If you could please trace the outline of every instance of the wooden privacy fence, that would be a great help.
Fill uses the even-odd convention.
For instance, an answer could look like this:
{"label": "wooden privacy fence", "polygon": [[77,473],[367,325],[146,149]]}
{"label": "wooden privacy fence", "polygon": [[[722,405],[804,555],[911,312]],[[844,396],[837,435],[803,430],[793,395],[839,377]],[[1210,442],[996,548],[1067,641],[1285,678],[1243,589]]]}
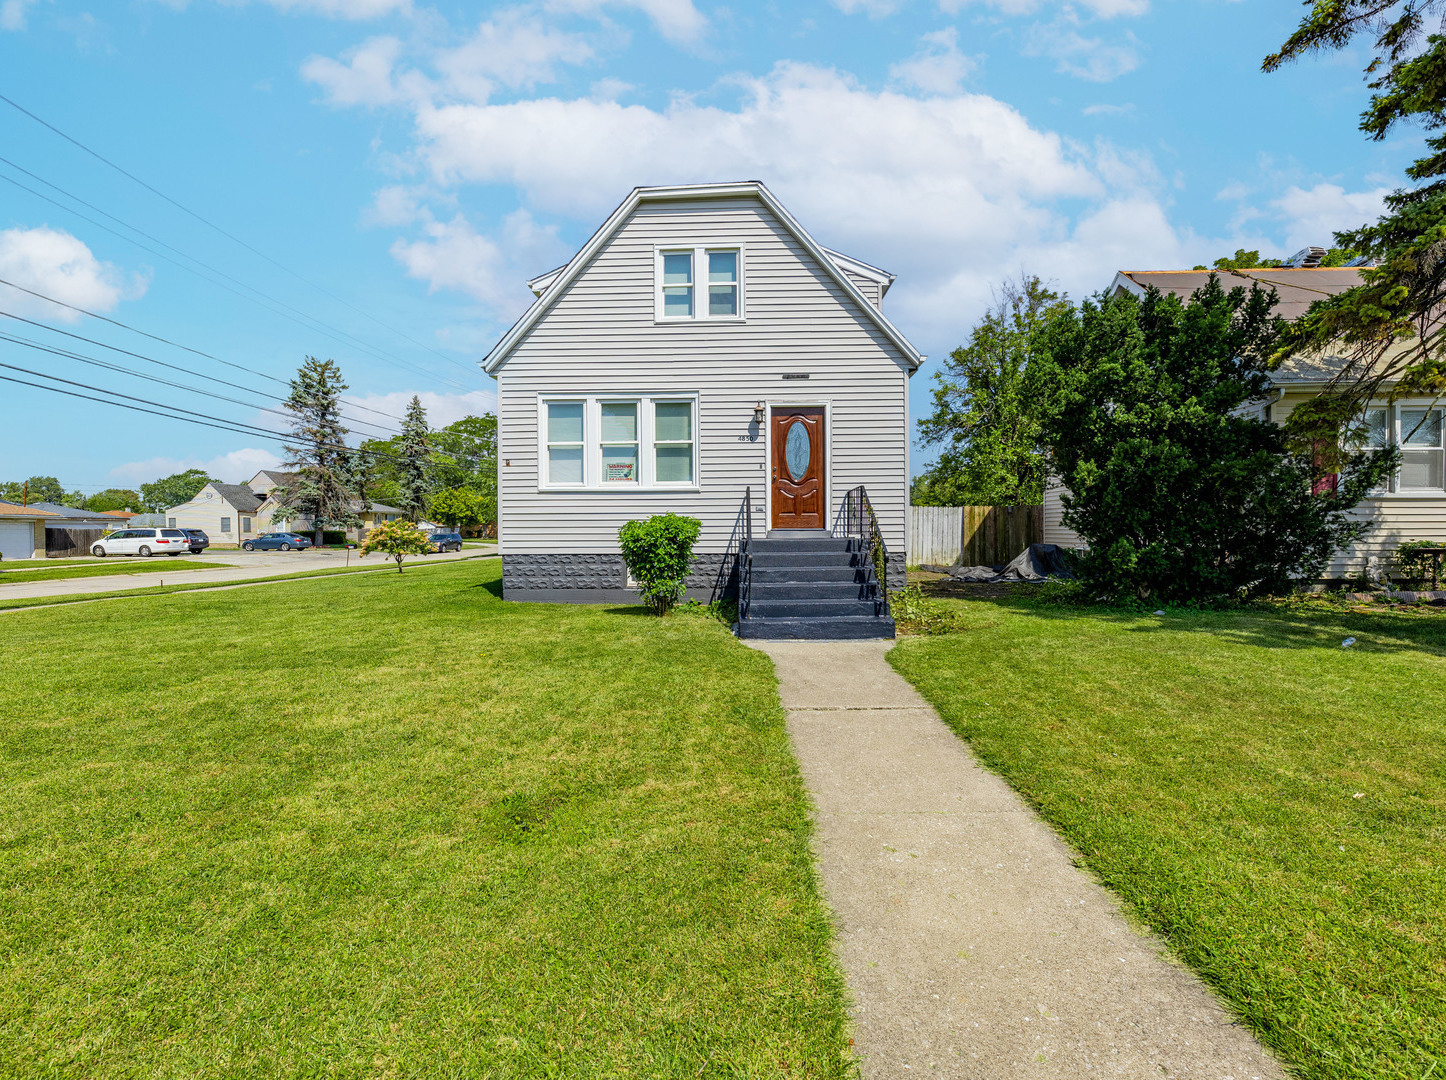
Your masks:
{"label": "wooden privacy fence", "polygon": [[88,554],[92,544],[102,537],[102,529],[56,529],[46,528],[46,556],[52,558],[79,556]]}
{"label": "wooden privacy fence", "polygon": [[937,507],[910,505],[908,562],[912,565],[928,564],[947,565],[999,565],[1007,563],[1033,543],[1043,542],[1043,506],[992,506]]}

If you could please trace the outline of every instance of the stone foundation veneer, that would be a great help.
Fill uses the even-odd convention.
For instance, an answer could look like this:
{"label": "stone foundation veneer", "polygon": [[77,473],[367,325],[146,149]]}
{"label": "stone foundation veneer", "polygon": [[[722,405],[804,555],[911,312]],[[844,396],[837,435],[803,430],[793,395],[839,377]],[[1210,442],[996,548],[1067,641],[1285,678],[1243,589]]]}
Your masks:
{"label": "stone foundation veneer", "polygon": [[[628,587],[626,567],[620,554],[519,554],[502,556],[504,600],[556,603],[637,603],[638,590]],[[732,577],[734,556],[730,554],[705,553],[697,555],[687,582],[686,598],[707,603],[737,596],[737,583]],[[888,558],[888,584],[891,592],[903,589],[905,582],[906,555],[891,552]]]}
{"label": "stone foundation veneer", "polygon": [[[620,554],[564,554],[548,555],[527,554],[502,556],[504,599],[547,603],[638,603],[638,590],[628,587],[626,567]],[[736,585],[722,572],[726,562],[731,574],[732,556],[705,553],[696,556],[692,572],[688,575],[685,597],[707,603],[736,594]]]}

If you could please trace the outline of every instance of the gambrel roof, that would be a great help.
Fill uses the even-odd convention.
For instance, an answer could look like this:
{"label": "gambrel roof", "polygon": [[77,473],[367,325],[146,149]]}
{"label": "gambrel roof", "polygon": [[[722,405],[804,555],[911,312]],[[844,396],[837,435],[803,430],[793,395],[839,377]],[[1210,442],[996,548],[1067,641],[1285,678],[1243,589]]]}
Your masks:
{"label": "gambrel roof", "polygon": [[844,291],[860,311],[902,352],[911,370],[916,370],[925,359],[849,278],[849,272],[879,283],[881,298],[896,276],[855,259],[821,247],[760,181],[717,184],[641,187],[635,188],[567,264],[527,282],[539,298],[480,363],[485,373],[496,374],[516,347],[536,325],[591,260],[623,226],[642,202],[710,198],[753,195],[759,199],[783,226]]}

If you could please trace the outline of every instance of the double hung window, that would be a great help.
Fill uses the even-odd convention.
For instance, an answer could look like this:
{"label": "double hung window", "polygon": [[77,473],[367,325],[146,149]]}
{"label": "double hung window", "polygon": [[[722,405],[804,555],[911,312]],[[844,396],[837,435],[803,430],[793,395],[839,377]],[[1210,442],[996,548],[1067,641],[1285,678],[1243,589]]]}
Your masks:
{"label": "double hung window", "polygon": [[1439,493],[1446,489],[1446,432],[1442,408],[1406,405],[1371,406],[1362,413],[1360,448],[1370,451],[1379,451],[1398,445],[1401,452],[1401,462],[1397,472],[1376,490],[1376,494],[1395,493],[1403,494]]}
{"label": "double hung window", "polygon": [[1446,479],[1446,472],[1443,468],[1443,434],[1442,409],[1402,407],[1400,411],[1400,434],[1402,458],[1399,474],[1399,491],[1441,490]]}
{"label": "double hung window", "polygon": [[601,478],[604,483],[638,482],[638,401],[620,402],[606,401],[600,403],[602,464]]}
{"label": "double hung window", "polygon": [[548,402],[546,419],[547,459],[547,474],[551,483],[581,485],[584,481],[584,453],[585,443],[584,402],[580,401]]}
{"label": "double hung window", "polygon": [[559,489],[666,488],[695,488],[698,481],[697,397],[691,395],[611,395],[559,400],[539,399],[543,430],[539,487]]}
{"label": "double hung window", "polygon": [[658,250],[656,266],[657,287],[656,318],[660,321],[721,319],[739,319],[744,314],[742,249],[734,247],[713,248],[700,246]]}

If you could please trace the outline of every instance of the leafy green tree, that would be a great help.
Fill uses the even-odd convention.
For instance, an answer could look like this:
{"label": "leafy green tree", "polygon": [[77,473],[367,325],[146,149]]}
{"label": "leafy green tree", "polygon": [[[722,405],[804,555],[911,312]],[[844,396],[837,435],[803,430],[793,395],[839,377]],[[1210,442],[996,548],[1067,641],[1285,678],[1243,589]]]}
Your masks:
{"label": "leafy green tree", "polygon": [[361,524],[351,500],[365,496],[359,485],[357,457],[344,441],[349,431],[341,422],[340,397],[347,388],[338,365],[332,360],[320,361],[308,355],[291,384],[291,392],[284,404],[290,415],[290,442],[283,447],[291,457],[285,464],[297,474],[296,484],[275,488],[270,495],[279,504],[272,520],[287,521],[304,514],[312,519],[315,545],[320,546],[324,529],[346,529]]}
{"label": "leafy green tree", "polygon": [[401,574],[403,560],[408,555],[425,555],[432,549],[426,533],[410,521],[398,520],[380,524],[367,533],[360,548],[361,555],[380,552],[395,560]]}
{"label": "leafy green tree", "polygon": [[1293,453],[1286,433],[1251,407],[1268,400],[1273,356],[1283,324],[1270,314],[1276,299],[1273,290],[1234,288],[1227,293],[1214,275],[1187,303],[1150,289],[1143,300],[1128,295],[1096,298],[1054,320],[1034,370],[1042,402],[1042,441],[1054,470],[1068,489],[1063,520],[1085,540],[1089,549],[1078,556],[1077,572],[1092,588],[1117,596],[1163,601],[1215,600],[1222,597],[1285,592],[1294,582],[1317,578],[1334,551],[1358,539],[1370,526],[1349,513],[1395,466],[1398,452]]}
{"label": "leafy green tree", "polygon": [[495,519],[495,510],[492,517],[488,516],[491,508],[486,497],[465,488],[447,488],[433,495],[430,502],[430,516],[439,522],[453,529],[477,526]]}
{"label": "leafy green tree", "polygon": [[68,493],[54,476],[31,476],[28,480],[15,482],[6,482],[0,490],[0,501],[26,505],[42,502],[48,502],[64,505],[81,505],[85,497],[77,493]]}
{"label": "leafy green tree", "polygon": [[919,505],[999,505],[1036,504],[1042,500],[1046,472],[1038,445],[1039,421],[1035,397],[1027,388],[1027,369],[1049,324],[1071,308],[1066,298],[1048,289],[1037,276],[1006,283],[996,301],[972,330],[968,343],[954,350],[940,371],[935,372],[934,412],[919,423],[921,442],[926,446],[943,446],[937,463],[917,480],[912,493]]}
{"label": "leafy green tree", "polygon": [[203,470],[191,469],[156,480],[149,484],[142,484],[140,488],[140,507],[147,512],[161,512],[189,501],[208,483],[217,481]]}
{"label": "leafy green tree", "polygon": [[[1269,268],[1283,266],[1283,261],[1279,259],[1263,257],[1258,250],[1237,249],[1234,255],[1217,258],[1212,265],[1214,269],[1225,270],[1246,270],[1254,268]],[[1326,268],[1339,267],[1356,258],[1358,253],[1348,249],[1339,247],[1330,247],[1318,266]],[[1192,267],[1196,270],[1205,270],[1211,268],[1202,264]]]}
{"label": "leafy green tree", "polygon": [[1268,73],[1311,52],[1344,48],[1363,37],[1372,56],[1365,69],[1373,95],[1360,120],[1360,129],[1375,142],[1385,139],[1403,123],[1416,123],[1427,131],[1426,153],[1405,170],[1409,184],[1386,198],[1386,211],[1377,222],[1336,235],[1337,244],[1368,256],[1375,265],[1362,269],[1363,285],[1317,303],[1284,334],[1278,358],[1325,353],[1343,357],[1342,369],[1325,392],[1293,410],[1288,421],[1297,448],[1332,441],[1355,422],[1364,403],[1392,383],[1394,395],[1446,392],[1446,323],[1438,317],[1446,298],[1446,90],[1446,37],[1428,33],[1428,20],[1442,10],[1442,0],[1313,0],[1295,33],[1261,65]]}
{"label": "leafy green tree", "polygon": [[489,412],[481,416],[467,416],[433,433],[432,444],[435,452],[434,463],[439,484],[445,487],[466,487],[485,495],[495,495],[497,482],[497,417]]}
{"label": "leafy green tree", "polygon": [[96,512],[105,512],[117,510],[129,510],[139,512],[143,504],[142,496],[134,490],[109,488],[85,500],[84,508]]}
{"label": "leafy green tree", "polygon": [[427,512],[428,497],[435,488],[430,463],[431,452],[429,444],[430,436],[425,410],[418,396],[414,395],[407,409],[399,437],[400,460],[396,462],[398,497],[397,507],[406,513],[409,520],[415,523]]}

